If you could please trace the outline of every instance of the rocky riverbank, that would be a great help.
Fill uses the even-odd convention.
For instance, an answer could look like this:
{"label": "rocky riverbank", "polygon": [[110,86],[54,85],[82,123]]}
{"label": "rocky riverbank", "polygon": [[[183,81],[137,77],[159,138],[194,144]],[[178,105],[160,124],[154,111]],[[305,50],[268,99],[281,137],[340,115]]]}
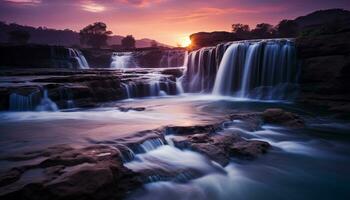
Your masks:
{"label": "rocky riverbank", "polygon": [[[89,146],[81,148],[73,147],[66,145],[59,145],[40,150],[14,155],[2,155],[0,160],[8,164],[3,166],[0,178],[0,195],[1,199],[94,199],[120,199],[146,182],[154,180],[170,180],[185,181],[203,176],[200,172],[197,172],[190,168],[185,168],[181,171],[174,171],[170,168],[166,169],[150,168],[146,170],[130,170],[126,166],[135,159],[135,155],[151,151],[165,145],[172,145],[176,148],[198,152],[210,160],[217,162],[222,166],[226,166],[231,158],[252,159],[267,152],[270,147],[269,143],[261,141],[244,139],[238,130],[225,129],[229,124],[238,120],[243,130],[255,131],[259,130],[263,124],[269,123],[298,128],[302,127],[303,120],[295,114],[278,109],[271,109],[264,112],[253,112],[235,113],[227,116],[226,120],[203,125],[187,126],[169,126],[153,130],[142,131],[116,140],[95,142]],[[180,174],[187,174],[187,178],[178,179]]]}

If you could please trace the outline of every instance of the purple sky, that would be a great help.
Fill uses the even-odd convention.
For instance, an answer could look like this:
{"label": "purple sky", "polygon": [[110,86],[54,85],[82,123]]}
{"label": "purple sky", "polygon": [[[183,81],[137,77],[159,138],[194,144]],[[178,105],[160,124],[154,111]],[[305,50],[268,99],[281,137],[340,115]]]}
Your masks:
{"label": "purple sky", "polygon": [[0,0],[0,21],[15,22],[20,24],[36,26],[45,26],[51,28],[63,29],[67,28],[78,31],[86,25],[97,21],[101,21],[105,22],[114,34],[122,35],[133,34],[137,39],[146,38],[151,38],[167,44],[174,45],[178,43],[182,43],[185,38],[192,33],[201,31],[230,30],[231,23],[246,23],[253,27],[258,23],[263,22],[274,24],[278,23],[282,19],[292,19],[298,16],[304,15],[316,10],[334,8],[339,8],[350,9],[350,0],[290,0],[286,1],[278,0],[246,0],[242,1],[234,0]]}

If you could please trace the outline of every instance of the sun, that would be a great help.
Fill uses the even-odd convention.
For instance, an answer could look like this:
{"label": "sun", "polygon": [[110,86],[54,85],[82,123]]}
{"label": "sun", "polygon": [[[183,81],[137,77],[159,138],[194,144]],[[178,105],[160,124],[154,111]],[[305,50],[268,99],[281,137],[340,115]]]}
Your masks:
{"label": "sun", "polygon": [[191,41],[189,37],[188,36],[186,37],[181,38],[180,42],[179,43],[181,47],[187,47],[191,45]]}

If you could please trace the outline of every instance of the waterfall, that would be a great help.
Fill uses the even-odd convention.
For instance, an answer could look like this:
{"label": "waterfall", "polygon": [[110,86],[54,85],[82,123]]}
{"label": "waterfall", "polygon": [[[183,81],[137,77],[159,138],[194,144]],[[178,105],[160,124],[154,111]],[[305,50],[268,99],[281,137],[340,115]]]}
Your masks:
{"label": "waterfall", "polygon": [[15,93],[12,93],[9,98],[9,110],[14,111],[28,111],[33,110],[40,100],[40,92],[33,92],[28,95],[23,95]]}
{"label": "waterfall", "polygon": [[56,111],[58,110],[58,106],[48,97],[48,93],[47,90],[44,90],[44,94],[39,105],[36,108],[37,111]]}
{"label": "waterfall", "polygon": [[79,70],[80,69],[88,69],[89,67],[88,63],[81,51],[77,50],[78,49],[68,48],[69,52],[69,56],[75,60],[77,62]]}
{"label": "waterfall", "polygon": [[149,85],[149,92],[150,96],[158,96],[160,91],[160,85],[158,80],[154,80],[156,81],[151,81]]}
{"label": "waterfall", "polygon": [[137,66],[136,62],[134,60],[133,53],[131,52],[114,52],[111,57],[112,61],[110,67],[113,68],[136,68]]}
{"label": "waterfall", "polygon": [[140,145],[141,149],[145,152],[148,152],[158,148],[159,147],[165,145],[163,141],[159,138],[155,138],[153,139],[149,139],[145,141]]}
{"label": "waterfall", "polygon": [[272,39],[268,40],[254,40],[240,41],[220,44],[215,47],[207,47],[194,51],[189,54],[187,68],[182,81],[186,92],[204,92],[216,95],[223,95],[243,98],[264,99],[270,100],[289,99],[294,97],[297,90],[297,82],[299,71],[296,59],[296,51],[294,41],[290,39]]}
{"label": "waterfall", "polygon": [[124,89],[126,98],[128,99],[131,98],[130,90],[129,85],[125,83],[121,83]]}

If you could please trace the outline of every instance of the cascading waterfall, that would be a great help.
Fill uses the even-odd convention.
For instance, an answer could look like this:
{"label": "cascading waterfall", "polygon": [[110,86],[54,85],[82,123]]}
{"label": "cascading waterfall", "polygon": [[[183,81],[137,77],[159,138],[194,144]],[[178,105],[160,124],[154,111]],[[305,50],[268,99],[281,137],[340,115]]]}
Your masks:
{"label": "cascading waterfall", "polygon": [[69,56],[76,60],[76,61],[78,64],[79,69],[88,69],[89,67],[88,63],[81,51],[77,50],[78,49],[69,48]]}
{"label": "cascading waterfall", "polygon": [[297,85],[299,70],[296,59],[296,53],[294,41],[290,39],[271,39],[269,40],[253,40],[233,42],[219,45],[215,47],[209,47],[200,49],[189,54],[187,69],[183,78],[183,84],[186,92],[206,92],[216,95],[235,96],[233,97],[260,99],[272,100],[289,99],[294,97],[297,90]]}
{"label": "cascading waterfall", "polygon": [[38,90],[27,95],[18,94],[16,93],[12,93],[9,98],[9,110],[12,111],[30,111],[34,110],[39,111],[56,111],[58,110],[58,106],[48,97],[48,91],[46,90],[43,91],[43,95],[40,94],[42,93]]}
{"label": "cascading waterfall", "polygon": [[58,110],[58,106],[48,97],[48,92],[49,91],[45,90],[44,89],[43,96],[40,103],[36,108],[37,111],[56,111]]}
{"label": "cascading waterfall", "polygon": [[113,52],[111,59],[112,59],[111,66],[109,67],[114,68],[136,68],[137,66],[136,62],[134,60],[133,53],[131,52],[115,52],[114,54]]}
{"label": "cascading waterfall", "polygon": [[15,93],[12,93],[9,98],[9,110],[14,111],[29,111],[34,109],[39,102],[40,100],[40,92],[33,92],[28,95],[23,95]]}

